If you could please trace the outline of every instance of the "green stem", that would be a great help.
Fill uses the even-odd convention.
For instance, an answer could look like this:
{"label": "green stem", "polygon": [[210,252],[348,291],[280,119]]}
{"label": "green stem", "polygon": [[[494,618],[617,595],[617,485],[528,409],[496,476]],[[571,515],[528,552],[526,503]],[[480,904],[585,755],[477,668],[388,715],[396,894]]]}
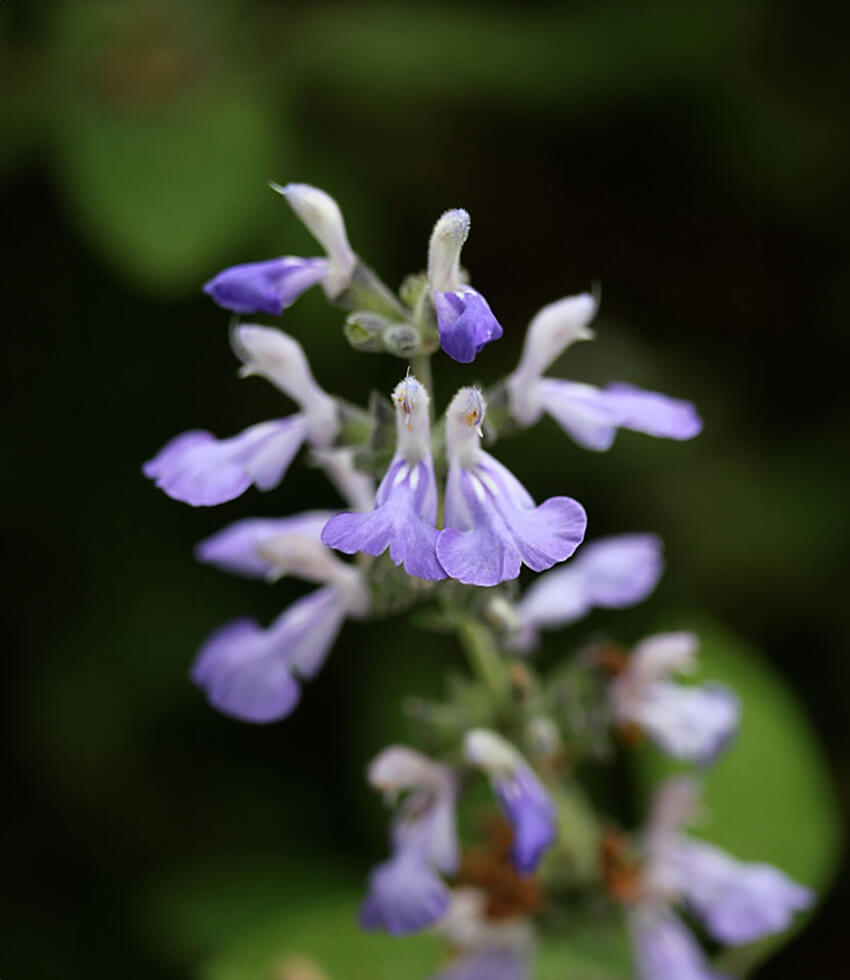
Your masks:
{"label": "green stem", "polygon": [[485,624],[473,619],[466,619],[459,628],[459,637],[467,655],[471,668],[484,685],[496,706],[500,707],[507,702],[510,692],[510,681],[505,662],[494,641],[491,631]]}
{"label": "green stem", "polygon": [[416,378],[426,389],[431,397],[431,405],[430,410],[433,419],[434,392],[431,365],[431,355],[423,353],[414,356],[412,360],[413,373]]}

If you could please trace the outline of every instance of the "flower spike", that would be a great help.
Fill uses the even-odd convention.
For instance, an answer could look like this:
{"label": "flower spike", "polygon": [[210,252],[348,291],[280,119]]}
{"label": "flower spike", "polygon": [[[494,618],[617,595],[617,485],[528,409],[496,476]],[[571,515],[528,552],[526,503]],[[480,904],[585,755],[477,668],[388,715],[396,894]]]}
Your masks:
{"label": "flower spike", "polygon": [[480,448],[479,441],[487,403],[477,388],[461,388],[448,407],[446,419],[446,440],[449,464],[445,504],[445,527],[437,540],[437,557],[448,575],[467,585],[490,586],[518,577],[523,563],[538,573],[571,556],[584,538],[586,515],[581,505],[569,497],[553,497],[537,507],[524,487],[509,470]]}
{"label": "flower spike", "polygon": [[436,556],[437,491],[430,445],[429,396],[424,386],[409,374],[395,387],[392,397],[396,413],[397,449],[390,466],[378,488],[374,510],[369,513],[346,513],[337,515],[329,521],[321,537],[325,544],[350,555],[360,551],[377,557],[389,548],[390,558],[410,575],[429,580],[444,579],[446,575]]}
{"label": "flower spike", "polygon": [[464,363],[471,363],[486,344],[501,337],[503,331],[483,296],[462,281],[459,262],[461,249],[469,233],[470,216],[463,208],[446,211],[434,227],[429,246],[428,275],[432,298],[437,317],[441,348],[455,360]]}

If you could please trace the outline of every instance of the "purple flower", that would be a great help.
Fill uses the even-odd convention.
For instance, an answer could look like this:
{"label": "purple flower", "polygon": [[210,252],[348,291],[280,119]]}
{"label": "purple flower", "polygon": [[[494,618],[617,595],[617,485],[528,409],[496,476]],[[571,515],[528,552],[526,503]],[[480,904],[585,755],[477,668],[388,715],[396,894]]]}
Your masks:
{"label": "purple flower", "polygon": [[814,900],[813,891],[796,883],[776,867],[762,863],[745,863],[736,860],[715,846],[694,840],[680,839],[666,857],[675,867],[684,900],[716,939],[726,944],[737,945],[752,942],[765,936],[781,932],[790,926],[795,913],[809,908]]}
{"label": "purple flower", "polygon": [[441,878],[426,861],[416,854],[403,852],[374,869],[370,877],[368,894],[361,908],[359,920],[362,927],[368,930],[382,929],[395,936],[416,932],[432,924],[443,915],[449,905],[449,890]]}
{"label": "purple flower", "polygon": [[432,980],[529,980],[531,975],[529,957],[527,953],[509,946],[493,945],[461,956]]}
{"label": "purple flower", "polygon": [[545,410],[580,445],[591,450],[604,451],[612,445],[618,428],[627,428],[655,436],[683,440],[693,438],[701,431],[702,423],[692,403],[620,383],[613,383],[602,389],[592,385],[546,377],[544,373],[568,346],[577,341],[592,339],[594,335],[588,325],[597,312],[598,302],[588,293],[560,300],[543,308],[529,325],[520,362],[507,381],[511,415],[521,426],[535,425]]}
{"label": "purple flower", "polygon": [[360,552],[376,556],[389,549],[390,558],[397,565],[403,565],[409,575],[433,581],[447,577],[435,554],[436,539],[437,491],[430,446],[429,397],[425,388],[410,375],[396,386],[392,396],[396,407],[397,449],[390,466],[378,488],[374,509],[369,513],[346,513],[335,516],[328,523],[322,535],[324,543],[348,554]]}
{"label": "purple flower", "polygon": [[635,647],[623,672],[612,681],[610,692],[613,713],[617,722],[638,724],[662,749],[675,758],[709,764],[726,745],[736,730],[740,712],[738,699],[730,689],[717,683],[688,687],[667,679],[671,673],[692,671],[696,665],[697,638],[691,633],[667,633],[649,637]]}
{"label": "purple flower", "polygon": [[237,498],[252,484],[265,492],[278,485],[307,434],[307,422],[301,415],[255,425],[230,438],[219,440],[207,431],[195,430],[183,433],[166,444],[155,457],[144,464],[143,473],[169,496],[193,506],[212,506]]}
{"label": "purple flower", "polygon": [[393,856],[372,872],[367,896],[361,909],[360,924],[367,929],[381,928],[395,935],[413,932],[431,924],[441,917],[448,908],[450,893],[438,872],[455,873],[459,862],[455,812],[457,786],[451,771],[413,750],[400,746],[394,746],[382,751],[369,768],[369,782],[392,799],[402,792],[408,792],[398,808],[391,832]]}
{"label": "purple flower", "polygon": [[467,760],[485,770],[490,777],[498,801],[513,830],[512,860],[518,872],[525,875],[535,870],[543,854],[553,843],[556,837],[556,812],[547,792],[531,767],[514,747],[494,732],[483,729],[474,729],[465,734],[464,750]]}
{"label": "purple flower", "polygon": [[674,777],[663,783],[656,794],[647,832],[641,884],[642,899],[632,916],[639,960],[646,980],[668,980],[714,978],[705,966],[699,947],[671,910],[672,903],[683,902],[701,919],[713,937],[723,943],[735,945],[752,942],[788,929],[795,913],[809,908],[814,900],[813,893],[770,865],[739,862],[714,845],[698,841],[682,833],[682,827],[693,819],[698,801],[698,784],[686,777]]}
{"label": "purple flower", "polygon": [[317,447],[328,447],[336,437],[339,427],[335,402],[315,382],[300,344],[278,330],[251,325],[239,325],[232,333],[234,350],[243,362],[242,376],[256,374],[265,377],[297,402],[301,411],[287,418],[257,424],[230,438],[220,440],[202,429],[186,432],[173,439],[152,459],[143,465],[143,472],[171,497],[196,506],[212,506],[234,499],[253,484],[260,490],[271,490],[280,483],[304,440]]}
{"label": "purple flower", "polygon": [[445,212],[435,226],[429,245],[428,278],[437,319],[441,347],[451,358],[463,363],[471,363],[486,344],[501,337],[503,331],[483,296],[462,281],[459,264],[460,252],[469,232],[470,220],[468,213],[460,208]]}
{"label": "purple flower", "polygon": [[197,544],[195,553],[198,560],[236,574],[258,578],[279,578],[280,565],[274,561],[276,548],[279,553],[281,544],[290,549],[302,542],[301,552],[312,545],[316,551],[328,552],[321,544],[321,532],[328,519],[333,516],[333,511],[311,511],[289,517],[275,519],[251,518],[238,521]]}
{"label": "purple flower", "polygon": [[465,584],[491,586],[518,576],[523,563],[538,573],[571,556],[582,540],[586,525],[586,515],[581,505],[569,497],[553,497],[538,506],[512,473],[479,447],[478,441],[486,406],[481,393],[475,388],[461,388],[450,403],[446,419],[446,437],[449,465],[445,503],[445,528],[437,538],[437,558],[447,574]]}
{"label": "purple flower", "polygon": [[334,299],[348,286],[357,260],[347,240],[343,218],[337,203],[323,191],[305,184],[289,184],[285,188],[272,183],[272,188],[283,195],[301,220],[325,249],[328,258],[304,258],[289,256],[237,265],[224,270],[206,283],[202,289],[219,305],[240,314],[260,312],[278,316],[307,289],[320,282],[329,298]]}
{"label": "purple flower", "polygon": [[532,649],[537,643],[538,629],[552,629],[572,623],[585,616],[595,607],[610,608],[624,608],[642,601],[654,590],[663,570],[662,543],[657,536],[649,534],[628,534],[597,539],[589,544],[584,544],[575,557],[564,566],[545,573],[535,579],[514,608],[513,630],[507,641],[513,648],[525,651]]}
{"label": "purple flower", "polygon": [[[202,646],[191,672],[193,682],[204,690],[211,704],[223,713],[247,722],[264,723],[281,719],[293,710],[300,697],[299,679],[311,679],[320,669],[346,617],[360,618],[367,610],[368,600],[358,572],[337,560],[320,545],[314,543],[307,557],[286,570],[312,580],[323,580],[329,584],[292,603],[268,628],[263,629],[253,620],[241,619],[226,624],[213,633]],[[316,554],[317,548],[325,553],[324,564]]]}
{"label": "purple flower", "polygon": [[635,951],[639,980],[724,980],[711,969],[704,954],[695,938],[677,916],[664,906],[639,905],[629,913],[629,924]]}
{"label": "purple flower", "polygon": [[327,276],[330,266],[328,260],[319,258],[309,259],[293,257],[282,257],[269,260],[240,264],[224,270],[204,284],[203,291],[220,306],[240,314],[263,313],[278,316],[304,292]]}

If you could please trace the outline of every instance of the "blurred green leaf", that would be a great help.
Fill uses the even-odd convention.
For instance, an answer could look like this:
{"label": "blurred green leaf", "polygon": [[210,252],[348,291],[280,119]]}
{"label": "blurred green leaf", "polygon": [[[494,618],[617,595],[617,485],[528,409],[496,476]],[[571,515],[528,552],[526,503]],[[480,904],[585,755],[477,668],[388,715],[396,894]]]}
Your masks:
{"label": "blurred green leaf", "polygon": [[62,108],[57,164],[64,189],[88,236],[122,270],[155,286],[173,286],[207,276],[229,255],[233,237],[245,237],[257,227],[263,206],[276,207],[270,195],[263,196],[266,181],[282,167],[275,155],[273,127],[263,104],[249,93],[232,90],[223,98],[191,100],[157,113],[119,113],[105,107],[79,101]]}
{"label": "blurred green leaf", "polygon": [[[742,698],[743,714],[739,735],[706,776],[704,800],[710,815],[704,826],[695,831],[741,860],[772,862],[797,880],[823,893],[835,872],[841,840],[839,809],[823,751],[803,708],[767,661],[743,642],[716,625],[705,623],[695,628],[701,639],[701,665],[696,680],[720,680],[732,686]],[[648,746],[638,753],[638,769],[647,805],[658,780],[679,768]],[[724,954],[724,965],[739,970],[749,968],[784,941],[787,935]]]}
{"label": "blurred green leaf", "polygon": [[348,893],[325,898],[287,911],[258,924],[220,954],[213,957],[201,967],[198,976],[203,980],[271,980],[288,960],[302,958],[320,969],[332,980],[397,980],[401,977],[416,980],[430,976],[439,960],[440,944],[435,937],[422,934],[397,939],[360,930],[356,917],[361,896]]}
{"label": "blurred green leaf", "polygon": [[543,943],[538,951],[534,976],[536,980],[563,980],[568,977],[574,977],[578,980],[629,980],[633,973],[630,945],[624,922],[615,923],[583,922],[576,928],[571,929],[568,937],[564,941]]}

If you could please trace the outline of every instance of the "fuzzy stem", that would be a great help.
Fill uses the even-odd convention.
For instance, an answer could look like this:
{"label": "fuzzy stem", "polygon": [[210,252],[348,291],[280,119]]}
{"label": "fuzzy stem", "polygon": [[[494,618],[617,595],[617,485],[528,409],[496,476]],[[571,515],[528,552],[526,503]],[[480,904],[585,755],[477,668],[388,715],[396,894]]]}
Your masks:
{"label": "fuzzy stem", "polygon": [[473,619],[467,619],[460,625],[458,634],[465,651],[472,670],[483,683],[497,708],[502,706],[507,702],[510,692],[510,682],[504,659],[499,652],[489,628],[481,622]]}

